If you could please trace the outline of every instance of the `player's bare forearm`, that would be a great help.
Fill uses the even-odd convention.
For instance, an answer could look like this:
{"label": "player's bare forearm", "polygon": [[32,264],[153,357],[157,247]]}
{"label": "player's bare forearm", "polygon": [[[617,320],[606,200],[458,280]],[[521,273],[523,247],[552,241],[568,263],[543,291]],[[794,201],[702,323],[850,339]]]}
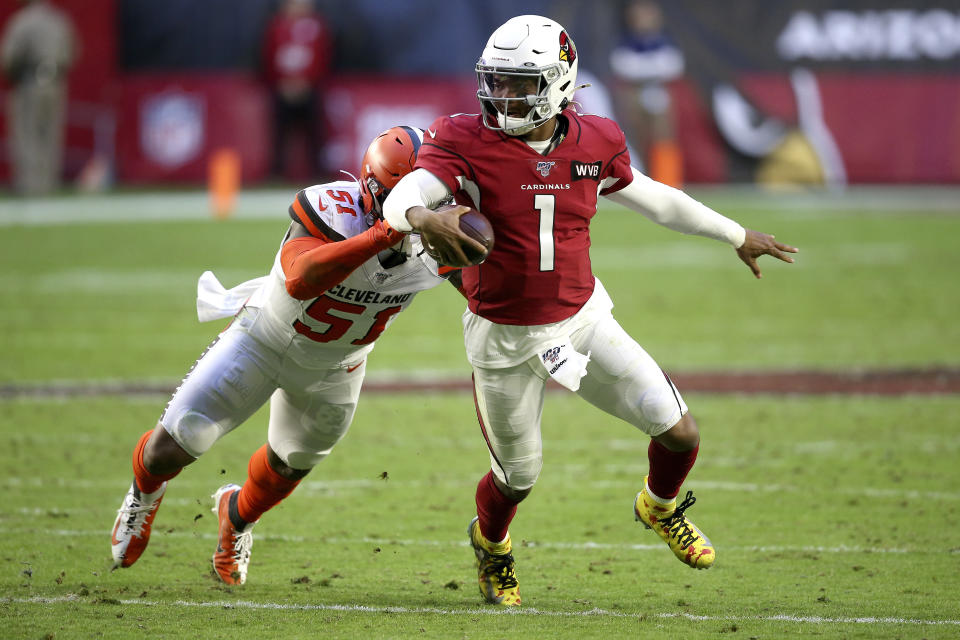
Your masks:
{"label": "player's bare forearm", "polygon": [[798,249],[775,240],[775,236],[748,229],[746,229],[745,239],[743,244],[736,249],[738,256],[751,270],[756,278],[761,279],[762,275],[756,260],[763,255],[770,255],[784,262],[793,263],[794,259],[786,253],[798,253]]}
{"label": "player's bare forearm", "polygon": [[414,232],[421,233],[424,227],[429,225],[429,219],[433,212],[425,207],[421,206],[413,206],[406,211],[406,218],[413,228]]}

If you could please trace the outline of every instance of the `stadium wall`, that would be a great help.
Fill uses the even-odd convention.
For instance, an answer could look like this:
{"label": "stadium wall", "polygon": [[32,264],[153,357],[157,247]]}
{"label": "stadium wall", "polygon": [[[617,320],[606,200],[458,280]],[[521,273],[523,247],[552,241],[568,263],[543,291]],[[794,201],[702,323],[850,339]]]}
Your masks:
{"label": "stadium wall", "polygon": [[[688,183],[792,182],[837,185],[849,183],[960,184],[960,8],[946,0],[810,0],[705,2],[694,0],[663,2],[668,28],[687,58],[685,77],[670,86]],[[206,158],[216,149],[230,145],[239,151],[246,183],[264,180],[272,143],[268,102],[253,65],[262,23],[272,4],[266,0],[231,0],[229,25],[222,20],[225,0],[202,3],[99,0],[53,0],[73,17],[82,41],[81,56],[70,77],[71,106],[68,120],[66,177],[75,178],[94,157],[106,157],[120,182],[198,182],[205,179]],[[374,128],[398,121],[426,127],[436,114],[477,110],[470,67],[487,33],[515,10],[509,2],[493,2],[481,13],[468,3],[445,3],[441,14],[430,14],[430,1],[412,0],[385,20],[373,19],[382,3],[360,0],[347,6],[318,0],[341,35],[336,54],[340,73],[330,87],[321,117],[327,122],[326,160],[329,170],[353,166]],[[564,21],[574,34],[594,87],[577,95],[588,111],[611,115],[603,86],[611,86],[606,54],[617,38],[620,1],[597,3],[596,11],[582,11],[577,3],[560,1],[535,7]],[[392,34],[421,32],[424,15],[433,15],[448,25],[441,54],[420,46],[403,46]],[[0,120],[0,181],[8,177],[5,109]],[[761,146],[748,136],[763,128],[778,133]],[[0,1],[0,27],[17,4]],[[191,35],[201,24],[218,24],[200,39]]]}

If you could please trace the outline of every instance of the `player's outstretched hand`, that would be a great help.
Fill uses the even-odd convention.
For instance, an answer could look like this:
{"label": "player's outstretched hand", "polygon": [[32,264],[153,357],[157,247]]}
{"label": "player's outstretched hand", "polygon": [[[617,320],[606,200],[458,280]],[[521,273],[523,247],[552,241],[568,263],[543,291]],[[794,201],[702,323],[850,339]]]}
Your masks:
{"label": "player's outstretched hand", "polygon": [[474,247],[474,253],[486,251],[484,246],[464,233],[460,226],[459,217],[471,209],[465,206],[455,206],[434,211],[421,207],[412,207],[407,214],[408,219],[416,231],[420,233],[422,243],[429,254],[442,264],[453,267],[463,267],[473,265],[464,250],[465,245]]}
{"label": "player's outstretched hand", "polygon": [[763,277],[756,260],[763,255],[769,255],[788,263],[793,263],[794,259],[783,252],[797,253],[798,249],[794,247],[775,241],[775,236],[747,229],[744,243],[736,250],[739,257],[751,270],[757,279]]}

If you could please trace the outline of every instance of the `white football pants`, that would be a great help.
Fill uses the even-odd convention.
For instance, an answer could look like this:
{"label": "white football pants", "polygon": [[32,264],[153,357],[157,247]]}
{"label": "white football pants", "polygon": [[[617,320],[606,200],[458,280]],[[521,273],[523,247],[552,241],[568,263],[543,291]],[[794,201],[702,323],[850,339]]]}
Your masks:
{"label": "white football pants", "polygon": [[[610,315],[571,334],[572,346],[582,354],[591,353],[586,375],[581,379],[577,394],[598,408],[633,425],[652,437],[662,434],[676,424],[687,411],[684,401],[674,385],[647,352],[623,330],[615,319]],[[478,414],[490,453],[492,470],[499,480],[513,489],[524,490],[534,486],[542,467],[541,420],[547,372],[535,353],[530,359],[516,366],[497,369],[474,367],[474,387]]]}
{"label": "white football pants", "polygon": [[270,446],[287,465],[296,469],[310,469],[327,455],[348,430],[355,412],[365,371],[365,361],[351,371],[335,362],[320,368],[304,368],[248,335],[242,312],[196,362],[172,397],[159,422],[181,447],[194,457],[200,457],[219,439],[245,421],[269,400],[270,412],[267,440]]}

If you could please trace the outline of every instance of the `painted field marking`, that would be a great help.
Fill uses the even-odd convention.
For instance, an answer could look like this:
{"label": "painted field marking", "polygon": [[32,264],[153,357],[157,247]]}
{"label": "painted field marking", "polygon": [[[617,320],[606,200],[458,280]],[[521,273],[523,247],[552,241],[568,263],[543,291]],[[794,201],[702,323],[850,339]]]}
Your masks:
{"label": "painted field marking", "polygon": [[[893,547],[867,547],[848,545],[822,546],[815,545],[717,545],[724,552],[753,553],[831,553],[846,554],[858,553],[869,554],[930,554],[931,548]],[[364,544],[421,547],[468,547],[470,542],[463,540],[421,540],[372,537],[367,536],[351,538],[315,536],[310,537],[268,533],[256,535],[259,540],[302,543],[316,542],[326,544],[353,545]],[[663,543],[652,544],[581,542],[549,542],[533,540],[525,540],[516,544],[521,548],[540,549],[619,551],[663,551]],[[15,528],[0,528],[0,535],[33,534],[68,537],[108,537],[111,530],[36,529],[32,527],[23,529]],[[163,531],[163,537],[217,540],[217,533],[202,531]],[[960,548],[943,550],[953,554],[960,554]]]}
{"label": "painted field marking", "polygon": [[[905,210],[923,213],[960,214],[958,189],[951,186],[889,186],[855,185],[837,193],[825,192],[789,194],[767,192],[755,187],[725,186],[697,187],[689,189],[690,195],[721,212],[733,210],[758,210],[769,216],[783,215],[792,221],[800,219],[814,223],[852,217],[875,218],[885,215],[901,216]],[[96,194],[79,197],[71,195],[32,199],[0,198],[0,227],[112,223],[128,225],[137,223],[182,220],[211,220],[209,196],[205,190],[191,190]],[[238,192],[234,219],[284,219],[297,189],[249,189]],[[601,210],[616,214],[635,215],[627,209],[601,201]]]}
{"label": "painted field marking", "polygon": [[[716,616],[669,612],[661,613],[625,613],[596,608],[583,611],[556,611],[542,610],[530,607],[518,608],[502,608],[480,607],[468,609],[448,609],[428,607],[375,606],[352,604],[295,604],[243,601],[196,601],[178,600],[170,602],[139,599],[117,599],[118,604],[159,607],[241,609],[264,610],[329,611],[370,613],[430,614],[445,615],[541,616],[550,617],[588,617],[684,619],[696,622],[704,621],[743,622],[755,621],[766,622],[790,622],[822,625],[839,624],[942,626],[960,626],[960,620],[932,620],[891,617],[846,617],[798,616],[783,614],[772,616]],[[24,598],[2,598],[0,602],[41,605],[96,601],[75,596],[63,596],[51,598],[42,597]]]}
{"label": "painted field marking", "polygon": [[[0,478],[0,488],[112,489],[123,491],[123,486],[111,481],[67,478],[20,477],[12,476]],[[833,490],[837,494],[894,499],[916,499],[954,501],[960,500],[960,491],[924,491],[909,489],[893,489],[862,487],[844,487]],[[305,481],[298,487],[297,495],[324,493],[328,494],[352,490],[359,491],[384,487],[384,480],[377,478],[342,478],[344,479]],[[801,493],[807,489],[798,485],[743,483],[705,480],[691,480],[688,485],[692,489],[749,493]],[[391,477],[388,487],[409,489],[434,486],[437,481],[409,480],[398,480]],[[595,480],[585,483],[579,481],[576,485],[599,489],[630,486],[627,482],[616,480]],[[198,480],[178,479],[175,487],[184,490],[197,490],[211,487],[206,483]],[[474,476],[444,477],[445,486],[465,486],[475,484],[476,480]],[[44,512],[56,510],[56,506],[46,507]]]}
{"label": "painted field marking", "polygon": [[[132,224],[152,222],[187,221],[212,221],[207,191],[192,191],[94,195],[87,197],[64,196],[24,200],[0,200],[0,227],[13,226],[56,226],[80,224]],[[287,209],[297,190],[271,190],[241,191],[238,197],[233,219],[282,219],[287,217]]]}
{"label": "painted field marking", "polygon": [[[937,367],[924,369],[855,369],[830,372],[810,370],[760,370],[749,372],[681,371],[671,374],[689,392],[809,395],[833,395],[862,394],[883,396],[960,394],[960,368]],[[62,398],[106,396],[119,396],[131,399],[152,395],[169,397],[179,384],[179,380],[136,380],[103,379],[99,380],[57,380],[0,384],[0,402],[34,402]],[[395,371],[374,371],[365,381],[364,393],[469,393],[472,389],[470,378],[463,369],[449,369],[428,378]],[[550,392],[562,391],[562,387],[551,380],[545,389]],[[3,285],[0,277],[0,292]]]}
{"label": "painted field marking", "polygon": [[[0,292],[12,294],[29,290],[33,293],[57,294],[67,290],[77,294],[121,294],[142,295],[145,289],[158,294],[182,294],[196,289],[196,283],[202,271],[198,269],[138,269],[135,274],[121,269],[95,268],[76,268],[29,276],[11,275],[0,276]],[[264,274],[251,270],[223,269],[216,274],[226,282],[241,282]]]}
{"label": "painted field marking", "polygon": [[[618,247],[595,247],[591,249],[591,262],[595,270],[601,273],[606,271],[659,270],[693,269],[714,271],[718,269],[737,270],[744,268],[742,264],[730,258],[729,248],[718,244],[704,245],[700,243],[680,242],[669,242],[650,247],[644,247],[642,251]],[[833,269],[839,266],[879,266],[904,264],[909,260],[912,252],[918,248],[903,242],[865,242],[861,244],[848,243],[821,249],[805,249],[795,268],[808,268]]]}

